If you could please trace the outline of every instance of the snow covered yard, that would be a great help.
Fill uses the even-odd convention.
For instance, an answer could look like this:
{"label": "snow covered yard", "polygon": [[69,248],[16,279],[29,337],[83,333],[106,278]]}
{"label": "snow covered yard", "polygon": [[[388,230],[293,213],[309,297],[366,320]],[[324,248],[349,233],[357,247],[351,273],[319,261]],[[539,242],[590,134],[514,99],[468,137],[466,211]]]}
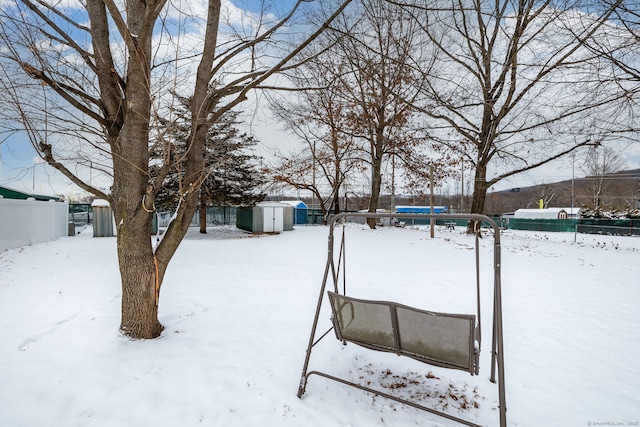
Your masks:
{"label": "snow covered yard", "polygon": [[[92,238],[91,229],[57,241],[0,253],[0,426],[372,426],[450,426],[453,422],[313,375],[302,400],[295,397],[325,263],[327,227],[302,227],[274,236],[250,237],[232,227],[215,227],[205,236],[192,229],[169,267],[160,296],[160,319],[166,328],[160,339],[134,342],[119,335],[120,286],[114,238]],[[503,232],[502,238],[502,274],[504,314],[507,416],[509,426],[541,426],[640,425],[640,369],[637,352],[640,341],[640,238],[578,235],[576,244],[572,233]],[[466,313],[475,313],[473,236],[438,229],[435,240],[429,238],[428,228],[382,228],[371,232],[358,225],[347,226],[348,292],[359,298],[391,300],[427,310]],[[408,358],[375,352],[350,344],[344,347],[330,335],[314,348],[311,368],[320,368],[411,397],[482,425],[497,425],[497,386],[490,382],[492,239],[481,239],[483,341],[480,376],[424,365]],[[321,328],[329,326],[328,315],[323,313]]]}

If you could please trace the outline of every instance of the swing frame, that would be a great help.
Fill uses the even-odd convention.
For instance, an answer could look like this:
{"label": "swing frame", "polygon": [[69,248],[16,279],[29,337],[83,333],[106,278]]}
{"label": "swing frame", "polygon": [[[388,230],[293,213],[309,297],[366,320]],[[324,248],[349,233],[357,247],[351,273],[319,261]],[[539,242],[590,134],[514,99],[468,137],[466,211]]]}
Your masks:
{"label": "swing frame", "polygon": [[[474,423],[403,398],[399,397],[317,370],[308,371],[313,347],[334,330],[337,338],[345,343],[349,341],[367,348],[384,351],[391,351],[397,354],[412,357],[422,362],[437,366],[452,367],[443,364],[390,349],[381,347],[374,343],[368,343],[342,337],[339,326],[334,318],[332,327],[316,339],[318,323],[321,309],[326,293],[331,305],[331,298],[336,295],[364,303],[388,305],[392,310],[399,306],[418,312],[443,315],[453,317],[459,315],[442,313],[433,313],[387,301],[375,301],[357,300],[346,295],[346,279],[343,273],[343,291],[339,292],[339,279],[340,263],[345,257],[344,227],[340,247],[337,269],[334,258],[334,231],[336,224],[342,220],[343,225],[347,218],[362,218],[429,219],[432,223],[436,220],[465,220],[474,221],[476,225],[476,243],[475,247],[477,291],[477,327],[478,354],[481,348],[479,249],[478,241],[481,223],[486,223],[491,228],[494,242],[493,247],[494,280],[492,332],[491,368],[490,381],[498,384],[498,401],[500,420],[500,427],[506,427],[506,402],[504,368],[504,353],[502,315],[500,229],[496,222],[484,215],[476,214],[436,214],[394,213],[339,213],[329,222],[328,255],[308,344],[297,394],[298,398],[303,398],[310,375],[316,375],[378,395],[468,426],[481,427]],[[333,282],[333,291],[325,292],[330,274]],[[480,366],[475,365],[475,374]],[[474,369],[470,369],[470,374],[474,375]],[[331,306],[335,317],[335,307]],[[480,358],[477,353],[476,361]]]}

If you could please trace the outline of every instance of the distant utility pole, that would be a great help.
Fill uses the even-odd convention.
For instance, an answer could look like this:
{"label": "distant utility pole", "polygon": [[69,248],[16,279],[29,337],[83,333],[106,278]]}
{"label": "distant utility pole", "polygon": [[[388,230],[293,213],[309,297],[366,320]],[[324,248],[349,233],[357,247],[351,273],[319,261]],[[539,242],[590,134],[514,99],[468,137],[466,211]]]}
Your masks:
{"label": "distant utility pole", "polygon": [[[312,162],[312,184],[314,191],[316,188],[316,142],[315,139],[313,143]],[[314,209],[315,207],[315,194],[316,193],[312,192],[312,197],[311,208]]]}
{"label": "distant utility pole", "polygon": [[464,195],[464,160],[462,160],[461,163],[461,190],[460,209],[460,213],[464,212],[463,211]]}

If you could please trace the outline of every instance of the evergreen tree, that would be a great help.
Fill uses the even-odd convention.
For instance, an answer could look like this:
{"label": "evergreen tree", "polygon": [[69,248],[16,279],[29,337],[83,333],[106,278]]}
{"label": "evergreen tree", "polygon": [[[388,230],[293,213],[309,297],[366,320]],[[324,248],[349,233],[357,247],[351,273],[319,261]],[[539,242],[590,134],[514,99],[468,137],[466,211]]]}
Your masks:
{"label": "evergreen tree", "polygon": [[[200,189],[200,212],[205,212],[208,206],[224,207],[228,206],[241,207],[253,206],[265,197],[259,190],[264,183],[257,168],[260,159],[252,152],[257,142],[254,137],[238,129],[238,111],[227,111],[209,130],[204,147],[205,165],[202,185]],[[174,211],[180,202],[180,195],[185,193],[186,189],[181,186],[185,179],[182,163],[189,146],[188,141],[190,124],[188,100],[182,100],[181,108],[176,113],[176,120],[164,120],[162,134],[157,136],[156,143],[152,149],[152,156],[159,159],[160,153],[169,153],[170,159],[164,164],[170,164],[172,169],[167,175],[162,190],[156,198],[156,209]],[[206,234],[206,215],[201,215],[201,232]]]}

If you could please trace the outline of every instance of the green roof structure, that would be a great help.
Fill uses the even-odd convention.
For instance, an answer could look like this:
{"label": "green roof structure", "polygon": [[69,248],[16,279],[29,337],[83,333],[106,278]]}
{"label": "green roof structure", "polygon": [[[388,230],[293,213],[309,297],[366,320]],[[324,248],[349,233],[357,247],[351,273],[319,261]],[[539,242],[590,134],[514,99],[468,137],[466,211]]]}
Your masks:
{"label": "green roof structure", "polygon": [[57,196],[45,195],[30,193],[28,193],[3,186],[0,186],[0,196],[7,199],[12,199],[25,200],[31,198],[40,201],[50,201],[48,200],[60,201],[63,199]]}

